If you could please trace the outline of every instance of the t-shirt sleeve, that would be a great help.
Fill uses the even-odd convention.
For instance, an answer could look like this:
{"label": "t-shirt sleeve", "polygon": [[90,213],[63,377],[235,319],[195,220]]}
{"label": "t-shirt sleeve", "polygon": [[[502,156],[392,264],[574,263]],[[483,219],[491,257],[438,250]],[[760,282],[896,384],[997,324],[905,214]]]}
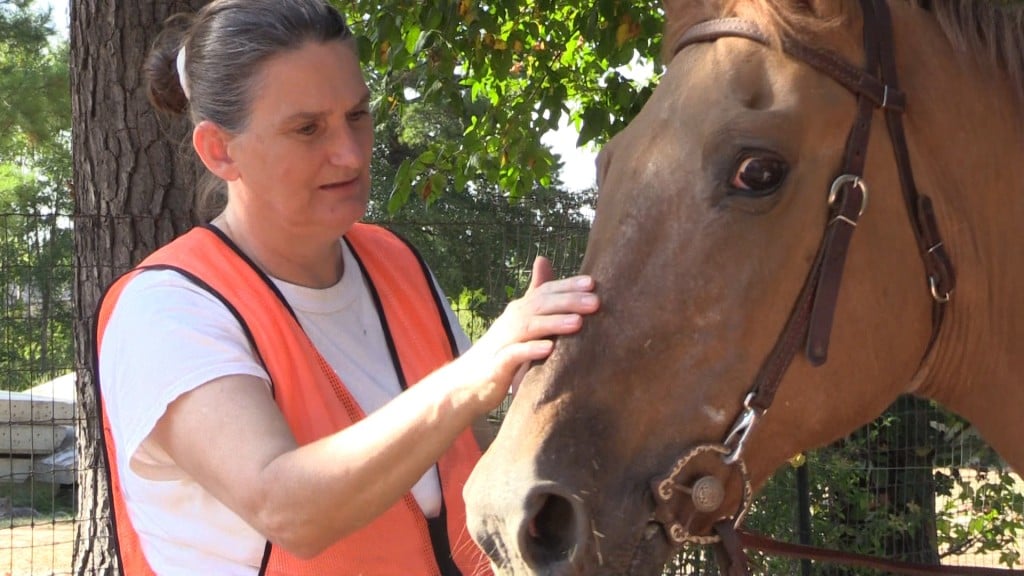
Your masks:
{"label": "t-shirt sleeve", "polygon": [[146,271],[132,279],[121,294],[106,326],[99,357],[99,378],[104,406],[111,425],[120,463],[125,464],[151,432],[171,402],[183,394],[217,378],[230,375],[252,375],[269,383],[269,377],[259,361],[240,323],[224,304],[213,295],[174,271]]}

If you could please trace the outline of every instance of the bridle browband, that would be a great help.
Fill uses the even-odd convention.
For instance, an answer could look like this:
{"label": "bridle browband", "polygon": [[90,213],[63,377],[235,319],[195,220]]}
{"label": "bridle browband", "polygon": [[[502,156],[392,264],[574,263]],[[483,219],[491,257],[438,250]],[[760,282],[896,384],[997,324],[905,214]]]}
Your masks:
{"label": "bridle browband", "polygon": [[[672,544],[715,542],[731,561],[730,574],[746,574],[746,564],[737,530],[750,503],[751,492],[742,458],[745,442],[760,417],[769,409],[783,377],[800,347],[813,367],[826,363],[833,320],[849,246],[868,199],[868,186],[863,176],[874,109],[884,111],[898,171],[905,206],[926,271],[927,285],[933,302],[932,331],[924,357],[929,354],[939,334],[946,305],[956,285],[952,263],[943,245],[930,199],[916,190],[901,116],[907,104],[897,79],[891,16],[884,0],[860,0],[864,23],[863,30],[865,61],[863,68],[855,67],[831,50],[811,47],[792,38],[781,38],[782,51],[822,73],[857,95],[857,113],[847,140],[842,167],[828,190],[828,216],[824,235],[804,285],[779,338],[760,369],[745,400],[743,410],[722,444],[702,445],[688,451],[665,476],[651,482],[656,505],[652,521],[661,525]],[[698,479],[690,488],[682,480],[687,464],[699,453],[719,453],[726,465],[739,468],[743,484],[743,496],[739,511],[716,522],[714,536],[690,535],[688,522],[684,524],[678,517],[680,509],[693,508],[702,513],[715,512],[725,495],[713,476]],[[686,31],[675,46],[675,54],[692,45],[727,37],[744,38],[770,47],[769,37],[753,22],[737,18],[724,18],[700,22]],[[698,501],[698,492],[714,494],[710,501]]]}

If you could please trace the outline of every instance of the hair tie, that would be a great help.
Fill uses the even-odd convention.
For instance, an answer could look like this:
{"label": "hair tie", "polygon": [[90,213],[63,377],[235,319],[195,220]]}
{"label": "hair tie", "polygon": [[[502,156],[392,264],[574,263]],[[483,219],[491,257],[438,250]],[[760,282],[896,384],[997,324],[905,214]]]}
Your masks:
{"label": "hair tie", "polygon": [[186,49],[184,43],[177,53],[176,62],[176,66],[180,85],[187,100],[191,100],[188,78],[186,72]]}

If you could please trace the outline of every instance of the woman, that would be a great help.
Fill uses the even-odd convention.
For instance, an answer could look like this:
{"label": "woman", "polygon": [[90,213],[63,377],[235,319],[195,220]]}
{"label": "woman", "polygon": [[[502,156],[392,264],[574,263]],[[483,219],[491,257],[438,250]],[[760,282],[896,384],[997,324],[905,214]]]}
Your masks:
{"label": "woman", "polygon": [[575,332],[598,305],[589,276],[553,281],[549,263],[538,258],[529,288],[465,354],[466,341],[426,266],[410,247],[385,230],[358,223],[368,204],[373,123],[354,41],[341,15],[322,0],[215,0],[192,18],[174,18],[152,51],[147,68],[151,100],[158,109],[191,114],[194,148],[209,172],[226,185],[227,206],[212,220],[161,249],[108,289],[97,319],[97,362],[121,558],[127,574],[478,574],[485,566],[465,532],[461,487],[480,453],[468,427],[503,399],[523,366],[550,354],[552,336]]}

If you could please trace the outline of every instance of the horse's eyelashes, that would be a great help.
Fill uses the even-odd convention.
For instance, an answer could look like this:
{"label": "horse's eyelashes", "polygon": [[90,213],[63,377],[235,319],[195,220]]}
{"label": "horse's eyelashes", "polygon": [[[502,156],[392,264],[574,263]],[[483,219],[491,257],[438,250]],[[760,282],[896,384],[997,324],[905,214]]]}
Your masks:
{"label": "horse's eyelashes", "polygon": [[777,190],[785,179],[788,169],[787,163],[777,156],[765,153],[743,155],[736,165],[729,186],[734,193],[750,196],[767,196]]}

